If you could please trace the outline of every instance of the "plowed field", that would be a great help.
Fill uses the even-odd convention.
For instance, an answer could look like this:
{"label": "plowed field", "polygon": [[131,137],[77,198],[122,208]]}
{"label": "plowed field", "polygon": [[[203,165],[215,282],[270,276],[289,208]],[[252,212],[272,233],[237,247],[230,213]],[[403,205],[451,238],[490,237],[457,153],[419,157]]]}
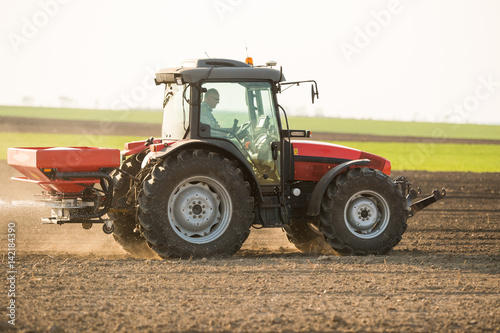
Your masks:
{"label": "plowed field", "polygon": [[[446,198],[413,217],[401,243],[388,256],[346,257],[306,255],[295,250],[281,230],[253,230],[243,248],[229,259],[171,260],[144,260],[129,258],[113,240],[96,226],[86,231],[78,225],[41,225],[39,218],[49,214],[46,208],[31,207],[15,202],[28,199],[39,191],[37,186],[9,181],[17,173],[3,162],[0,166],[2,191],[0,197],[1,220],[2,276],[9,270],[7,251],[7,225],[14,222],[16,239],[15,276],[15,328],[22,332],[134,331],[165,332],[293,332],[297,331],[338,332],[366,331],[383,332],[500,332],[500,174],[404,172],[407,177],[422,187],[423,195],[443,185],[449,191]],[[3,282],[0,331],[12,328],[7,323],[8,285]]]}
{"label": "plowed field", "polygon": [[[19,175],[4,162],[0,162],[0,275],[14,278],[1,284],[0,331],[15,329],[21,332],[78,332],[82,331],[127,332],[360,332],[500,332],[500,174],[404,172],[405,176],[421,187],[424,196],[435,188],[446,187],[448,194],[446,198],[422,211],[409,220],[409,226],[400,244],[388,256],[340,257],[301,254],[289,243],[281,229],[254,230],[240,251],[229,259],[169,260],[143,260],[130,258],[98,225],[87,231],[77,225],[40,225],[40,217],[50,215],[48,208],[31,207],[17,201],[28,200],[39,191],[38,186],[11,181],[9,177]],[[43,126],[43,120],[5,119],[0,123],[1,131],[44,132],[49,127],[51,133],[93,133],[95,122],[49,121],[51,126]],[[129,134],[149,136],[159,134],[159,125],[134,126],[117,124],[104,134]],[[8,261],[8,224],[14,225],[16,257]],[[7,325],[9,300],[15,300],[15,326]],[[380,138],[356,136],[356,140],[384,140],[412,142],[419,138]],[[345,135],[320,137],[325,140],[349,140]],[[498,142],[477,142],[473,143],[498,144]]]}

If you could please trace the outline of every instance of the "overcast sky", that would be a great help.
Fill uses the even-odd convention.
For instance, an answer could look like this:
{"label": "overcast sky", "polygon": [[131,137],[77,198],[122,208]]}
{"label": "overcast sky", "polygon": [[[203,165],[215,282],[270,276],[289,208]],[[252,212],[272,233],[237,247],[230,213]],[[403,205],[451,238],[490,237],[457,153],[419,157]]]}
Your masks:
{"label": "overcast sky", "polygon": [[160,68],[178,66],[184,60],[209,56],[244,60],[248,52],[257,65],[273,59],[281,66],[288,80],[316,79],[319,86],[320,98],[313,106],[310,102],[309,87],[293,87],[280,96],[280,102],[290,114],[299,115],[400,120],[434,121],[500,124],[500,0],[357,0],[332,1],[212,0],[175,1],[163,0],[139,1],[117,0],[0,0],[0,105],[14,105],[67,106],[89,108],[161,108],[163,90],[152,83],[154,71]]}

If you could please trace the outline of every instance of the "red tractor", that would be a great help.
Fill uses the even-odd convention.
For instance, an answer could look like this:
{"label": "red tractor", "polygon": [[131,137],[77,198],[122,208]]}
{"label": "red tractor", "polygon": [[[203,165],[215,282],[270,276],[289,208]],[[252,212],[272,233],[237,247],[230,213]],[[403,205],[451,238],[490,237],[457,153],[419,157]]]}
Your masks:
{"label": "red tractor", "polygon": [[389,161],[376,155],[339,145],[303,140],[310,137],[310,131],[289,129],[285,110],[278,104],[277,95],[287,86],[311,83],[312,101],[319,96],[316,81],[285,82],[283,72],[269,66],[255,67],[242,62],[225,59],[202,59],[185,63],[182,67],[165,69],[158,72],[155,79],[156,85],[165,84],[162,138],[128,143],[120,154],[119,150],[84,147],[62,148],[9,148],[8,162],[27,177],[16,179],[37,183],[43,187],[46,204],[52,208],[52,216],[42,220],[51,223],[81,223],[87,229],[94,223],[103,223],[103,230],[113,236],[133,256],[148,257],[158,254],[161,258],[178,258],[228,256],[239,250],[249,234],[251,227],[284,228],[289,240],[301,251],[319,253],[332,250],[345,255],[385,254],[399,243],[407,227],[407,219],[423,208],[445,196],[444,189],[414,203],[417,193],[404,177],[390,178],[391,165]]}

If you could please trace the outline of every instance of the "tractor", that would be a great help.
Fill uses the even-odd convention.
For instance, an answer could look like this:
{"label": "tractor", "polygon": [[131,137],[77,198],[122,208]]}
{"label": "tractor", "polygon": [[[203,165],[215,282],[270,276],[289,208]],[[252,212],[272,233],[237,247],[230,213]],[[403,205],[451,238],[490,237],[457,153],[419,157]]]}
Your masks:
{"label": "tractor", "polygon": [[81,223],[85,229],[99,222],[131,256],[146,258],[157,256],[164,258],[196,258],[230,256],[239,250],[249,235],[251,228],[283,228],[290,242],[302,252],[327,253],[334,251],[341,255],[385,254],[400,242],[407,227],[407,219],[422,209],[446,196],[445,190],[434,190],[430,196],[416,201],[419,191],[404,177],[390,178],[391,162],[381,156],[335,144],[311,141],[311,131],[290,129],[285,111],[278,102],[277,96],[289,87],[310,84],[312,103],[319,95],[315,80],[286,82],[282,69],[274,69],[277,63],[271,62],[264,66],[228,59],[198,59],[183,63],[181,67],[159,70],[155,76],[155,85],[165,85],[161,137],[125,144],[125,150],[84,147],[9,148],[8,162],[26,176],[15,179],[37,183],[45,189],[43,200],[52,210],[52,215],[42,220],[53,224]]}

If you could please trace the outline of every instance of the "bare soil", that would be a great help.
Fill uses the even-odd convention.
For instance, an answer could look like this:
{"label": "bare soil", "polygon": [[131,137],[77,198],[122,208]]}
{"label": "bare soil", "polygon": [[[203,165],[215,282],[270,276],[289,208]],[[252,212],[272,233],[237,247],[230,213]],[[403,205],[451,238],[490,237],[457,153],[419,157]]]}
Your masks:
{"label": "bare soil", "polygon": [[[52,332],[99,331],[234,332],[293,332],[297,331],[338,332],[366,331],[381,332],[426,332],[435,331],[500,332],[500,174],[404,172],[427,193],[436,186],[446,186],[448,197],[413,217],[401,243],[386,256],[346,257],[307,255],[297,252],[280,229],[254,230],[242,249],[229,259],[173,260],[144,260],[129,258],[113,240],[96,226],[86,231],[78,225],[41,225],[39,218],[49,214],[46,208],[27,207],[16,204],[15,200],[25,200],[38,191],[35,185],[18,183],[8,180],[16,171],[1,163],[1,227],[2,272],[7,271],[7,223],[16,223],[16,328],[23,332],[33,331]],[[6,323],[7,289],[1,291],[1,330],[9,327]]]}
{"label": "bare soil", "polygon": [[4,162],[0,162],[0,272],[4,278],[9,270],[8,257],[7,225],[14,222],[16,239],[15,276],[16,327],[12,328],[7,322],[8,285],[4,282],[0,291],[0,331],[15,330],[22,332],[136,331],[155,332],[402,332],[500,332],[500,174],[408,172],[394,172],[393,176],[403,174],[422,188],[423,195],[435,188],[446,187],[448,194],[446,198],[412,217],[402,241],[388,256],[340,257],[301,254],[289,243],[281,229],[253,230],[243,248],[230,259],[173,260],[143,260],[130,258],[98,225],[87,231],[78,225],[40,225],[40,217],[50,215],[48,208],[24,206],[18,200],[27,200],[40,191],[37,186],[9,180],[18,173]]}

